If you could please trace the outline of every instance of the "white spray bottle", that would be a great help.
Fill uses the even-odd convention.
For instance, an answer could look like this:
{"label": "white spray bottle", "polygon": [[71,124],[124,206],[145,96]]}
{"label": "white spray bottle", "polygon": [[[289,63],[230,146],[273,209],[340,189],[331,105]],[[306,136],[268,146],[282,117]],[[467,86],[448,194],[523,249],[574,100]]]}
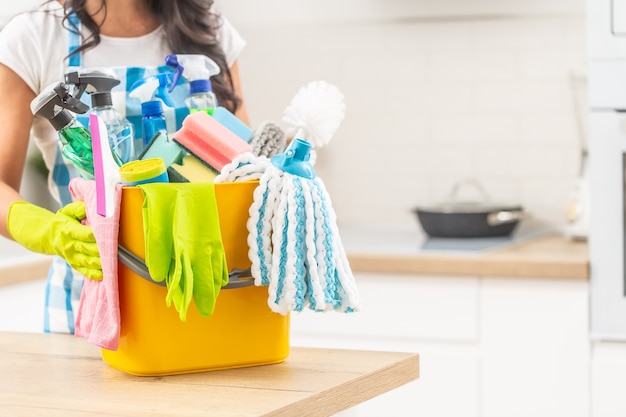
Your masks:
{"label": "white spray bottle", "polygon": [[212,116],[218,104],[216,96],[213,92],[210,77],[220,73],[220,68],[216,63],[205,55],[195,54],[173,54],[167,56],[165,60],[166,65],[174,68],[174,74],[171,86],[169,91],[171,92],[178,82],[181,75],[189,82],[189,97],[184,101],[191,114],[202,110]]}

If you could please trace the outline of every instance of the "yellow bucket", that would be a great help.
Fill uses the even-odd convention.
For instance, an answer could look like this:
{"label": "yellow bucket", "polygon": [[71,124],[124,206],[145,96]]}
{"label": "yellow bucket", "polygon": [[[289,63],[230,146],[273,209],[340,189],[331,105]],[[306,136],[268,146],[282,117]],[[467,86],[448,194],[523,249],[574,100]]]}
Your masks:
{"label": "yellow bucket", "polygon": [[[281,362],[289,355],[289,317],[272,312],[267,305],[267,287],[250,286],[232,289],[222,289],[217,299],[214,314],[209,318],[200,317],[193,302],[188,311],[186,322],[182,322],[173,306],[169,308],[165,305],[166,288],[148,281],[120,262],[119,267],[119,288],[121,323],[119,348],[115,351],[102,349],[103,360],[112,367],[134,375],[151,376],[188,373],[269,364]],[[229,270],[249,268],[246,222],[249,216],[248,211],[257,182],[215,184],[215,188],[222,238]],[[124,187],[122,196],[119,243],[140,258],[145,259],[142,216],[143,193],[136,187]]]}

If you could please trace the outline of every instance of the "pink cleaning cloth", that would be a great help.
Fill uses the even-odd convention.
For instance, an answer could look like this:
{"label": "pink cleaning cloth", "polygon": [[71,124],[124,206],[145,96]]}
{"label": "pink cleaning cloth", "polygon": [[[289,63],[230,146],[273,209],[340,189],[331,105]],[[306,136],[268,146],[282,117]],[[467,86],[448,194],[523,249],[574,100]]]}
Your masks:
{"label": "pink cleaning cloth", "polygon": [[114,214],[110,217],[103,217],[97,214],[96,191],[95,181],[77,178],[70,180],[69,189],[74,199],[85,201],[87,221],[92,227],[99,251],[104,278],[100,281],[85,278],[77,312],[75,320],[75,335],[86,338],[90,343],[109,350],[117,350],[120,334],[120,321],[118,279],[118,244],[119,222],[122,184],[118,184],[114,196]]}
{"label": "pink cleaning cloth", "polygon": [[174,134],[174,141],[208,165],[219,172],[238,155],[252,150],[252,146],[238,136],[205,112],[197,112],[187,116],[183,121],[182,127]]}

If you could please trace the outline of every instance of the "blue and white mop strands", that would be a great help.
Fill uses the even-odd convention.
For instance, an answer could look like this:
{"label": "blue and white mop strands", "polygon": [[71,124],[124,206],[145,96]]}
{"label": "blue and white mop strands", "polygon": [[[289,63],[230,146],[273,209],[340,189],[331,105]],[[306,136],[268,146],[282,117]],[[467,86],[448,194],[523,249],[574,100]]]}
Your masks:
{"label": "blue and white mop strands", "polygon": [[238,182],[244,181],[259,180],[264,173],[271,164],[269,159],[264,156],[257,156],[252,152],[246,152],[235,157],[232,162],[224,166],[221,171],[214,180],[215,183]]}
{"label": "blue and white mop strands", "polygon": [[222,169],[215,182],[229,182],[259,179],[259,186],[255,189],[247,223],[248,233],[249,257],[252,263],[251,272],[257,286],[268,285],[268,304],[273,311],[284,315],[292,311],[301,311],[307,307],[316,311],[331,311],[353,312],[360,309],[360,297],[338,231],[335,213],[328,193],[321,179],[315,175],[311,158],[312,146],[321,147],[328,143],[346,113],[343,96],[337,87],[318,80],[302,87],[285,110],[283,121],[289,125],[288,130],[295,138],[283,153],[275,154],[271,159],[248,152],[240,155]]}
{"label": "blue and white mop strands", "polygon": [[354,312],[360,309],[360,297],[338,231],[335,214],[329,196],[321,179],[317,177],[308,159],[311,146],[306,140],[294,139],[286,152],[272,158],[270,164],[265,157],[256,158],[249,153],[240,157],[222,170],[222,175],[215,182],[228,178],[251,178],[260,173],[259,185],[254,192],[254,201],[249,210],[248,231],[249,257],[252,263],[251,270],[257,286],[268,285],[268,304],[273,311],[284,315],[292,311],[301,311],[306,307],[316,311],[330,311]]}

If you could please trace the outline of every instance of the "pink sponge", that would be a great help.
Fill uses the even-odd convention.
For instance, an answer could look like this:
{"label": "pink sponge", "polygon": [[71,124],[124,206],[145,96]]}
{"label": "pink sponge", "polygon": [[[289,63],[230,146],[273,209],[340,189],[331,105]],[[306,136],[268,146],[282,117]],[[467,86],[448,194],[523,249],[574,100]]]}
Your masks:
{"label": "pink sponge", "polygon": [[224,166],[232,161],[237,156],[243,153],[251,151],[251,145],[246,142],[206,113],[204,112],[197,112],[187,116],[183,121],[181,129],[176,132],[173,139],[188,151],[217,171],[221,171]]}

